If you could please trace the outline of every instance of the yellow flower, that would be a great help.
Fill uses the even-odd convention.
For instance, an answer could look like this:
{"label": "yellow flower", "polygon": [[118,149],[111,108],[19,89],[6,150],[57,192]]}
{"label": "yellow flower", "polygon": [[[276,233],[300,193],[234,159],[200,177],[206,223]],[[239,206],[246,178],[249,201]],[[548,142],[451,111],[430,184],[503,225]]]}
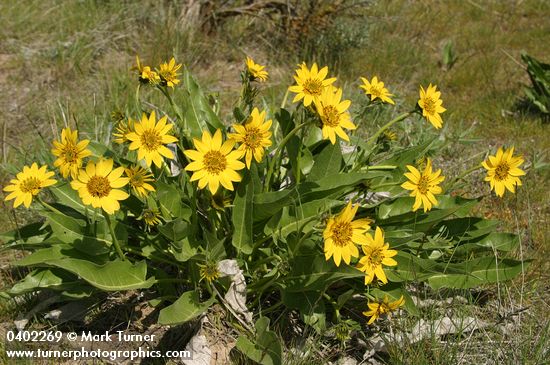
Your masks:
{"label": "yellow flower", "polygon": [[359,252],[355,244],[363,245],[368,243],[366,233],[370,228],[371,219],[364,218],[353,220],[359,207],[358,205],[354,206],[350,202],[338,216],[329,218],[325,229],[323,233],[325,259],[328,261],[332,256],[337,267],[343,259],[346,264],[350,263],[351,257],[359,257]]}
{"label": "yellow flower", "polygon": [[161,64],[158,73],[162,82],[162,84],[172,88],[181,81],[177,78],[180,74],[176,72],[182,67],[182,63],[177,65],[175,60],[173,56],[172,59],[167,64],[166,62]]}
{"label": "yellow flower", "polygon": [[111,112],[111,119],[116,123],[118,123],[124,120],[125,118],[125,117],[124,113],[119,110],[114,110],[116,111]]}
{"label": "yellow flower", "polygon": [[246,165],[249,170],[253,156],[258,163],[261,162],[266,148],[272,145],[271,138],[272,133],[269,130],[272,124],[272,120],[264,121],[266,115],[266,111],[259,112],[258,108],[254,108],[247,123],[243,125],[238,124],[234,124],[233,127],[237,133],[228,134],[228,137],[241,144],[237,150],[241,152],[245,157]]}
{"label": "yellow flower", "polygon": [[447,110],[442,106],[442,100],[440,99],[441,93],[438,91],[436,91],[437,86],[430,84],[426,90],[420,85],[420,98],[418,101],[418,105],[422,108],[424,117],[437,129],[441,128],[443,122],[440,114]]}
{"label": "yellow flower", "polygon": [[165,144],[177,142],[177,138],[167,133],[173,128],[173,124],[167,124],[167,115],[156,121],[155,113],[153,110],[148,118],[144,113],[141,122],[134,123],[134,131],[126,134],[128,140],[132,141],[129,147],[130,150],[138,150],[138,160],[145,159],[146,163],[149,168],[153,162],[159,168],[162,164],[162,156],[171,159],[175,159],[172,151],[165,147]]}
{"label": "yellow flower", "polygon": [[145,221],[146,229],[148,232],[153,227],[161,223],[160,219],[161,215],[159,210],[155,208],[148,208],[143,210],[141,216],[137,219]]}
{"label": "yellow flower", "polygon": [[315,105],[322,122],[322,134],[324,139],[329,139],[333,145],[336,143],[336,135],[348,142],[349,138],[342,128],[352,130],[356,129],[356,127],[351,121],[350,115],[347,110],[351,104],[350,100],[345,100],[341,101],[342,95],[342,89],[329,86],[324,89],[322,93],[315,101]]}
{"label": "yellow flower", "polygon": [[253,80],[257,78],[260,82],[264,82],[267,81],[268,76],[268,72],[263,69],[266,67],[259,64],[256,64],[251,58],[247,56],[246,63],[247,69]]}
{"label": "yellow flower", "polygon": [[238,160],[242,157],[242,153],[233,149],[235,141],[231,139],[223,142],[221,130],[217,129],[213,137],[205,130],[202,135],[202,140],[192,139],[196,150],[185,150],[184,153],[189,159],[194,160],[185,167],[185,171],[193,171],[190,181],[194,181],[198,180],[198,186],[200,190],[207,186],[213,195],[218,189],[220,184],[225,188],[229,190],[233,190],[233,182],[241,181],[241,177],[236,171],[244,168],[245,164]]}
{"label": "yellow flower", "polygon": [[148,183],[155,181],[152,174],[151,174],[141,166],[133,166],[125,169],[126,176],[129,178],[129,184],[137,196],[142,197],[146,197],[149,192],[155,191],[155,188]]}
{"label": "yellow flower", "polygon": [[71,187],[78,192],[80,197],[85,205],[90,205],[95,208],[101,207],[106,213],[111,214],[120,209],[119,201],[127,199],[129,195],[120,189],[128,184],[128,178],[122,176],[124,172],[124,168],[120,167],[113,169],[113,159],[104,159],[96,163],[89,161],[85,169],[80,169],[77,179],[71,181]]}
{"label": "yellow flower", "polygon": [[207,262],[204,264],[197,264],[199,267],[200,280],[206,279],[206,280],[210,283],[220,277],[220,273],[218,269],[218,265],[216,263],[212,262]]}
{"label": "yellow flower", "polygon": [[128,121],[121,120],[117,125],[114,133],[113,134],[114,137],[117,137],[113,140],[118,144],[122,144],[130,141],[127,137],[128,134],[133,131],[133,127],[135,123],[135,121],[128,117]]}
{"label": "yellow flower", "polygon": [[33,196],[37,195],[41,190],[41,189],[55,184],[56,180],[50,178],[54,175],[54,172],[47,171],[47,166],[45,165],[39,168],[37,164],[33,163],[30,167],[24,166],[22,171],[17,174],[15,179],[10,180],[10,184],[4,187],[4,191],[10,193],[5,197],[5,201],[15,199],[13,206],[15,208],[22,204],[27,208],[29,208],[32,202]]}
{"label": "yellow flower", "polygon": [[336,78],[325,79],[328,73],[328,67],[324,67],[319,71],[316,63],[314,63],[310,71],[305,63],[302,63],[296,71],[296,75],[294,77],[296,81],[297,85],[289,87],[289,91],[297,93],[292,102],[297,102],[303,99],[304,106],[309,106],[316,98],[320,97],[324,89],[335,82]]}
{"label": "yellow flower", "polygon": [[382,265],[389,266],[396,266],[397,262],[392,257],[396,255],[398,251],[389,249],[389,244],[384,242],[384,234],[381,228],[377,227],[375,232],[374,239],[371,234],[367,234],[367,244],[362,246],[362,248],[364,255],[358,262],[357,267],[359,270],[366,273],[365,280],[365,285],[371,284],[375,276],[385,285],[388,281],[384,271]]}
{"label": "yellow flower", "polygon": [[402,295],[398,300],[389,303],[389,299],[387,295],[385,295],[383,301],[381,302],[368,303],[369,310],[362,313],[367,317],[371,317],[368,322],[368,324],[371,324],[382,315],[389,314],[404,304],[404,299]]}
{"label": "yellow flower", "polygon": [[139,79],[139,81],[143,83],[156,84],[160,81],[160,77],[157,72],[153,71],[150,66],[145,66],[143,67],[140,62],[139,56],[136,55],[136,61],[137,65],[136,67],[138,71]]}
{"label": "yellow flower", "polygon": [[383,135],[383,138],[388,141],[396,141],[397,139],[397,134],[393,131],[389,130],[385,130],[382,135]]}
{"label": "yellow flower", "polygon": [[509,148],[511,149],[505,149],[499,148],[497,152],[496,156],[489,156],[488,159],[482,162],[482,166],[487,170],[487,175],[484,180],[490,183],[491,190],[495,190],[496,195],[500,197],[504,195],[506,189],[515,194],[515,187],[523,185],[518,177],[525,175],[525,172],[518,167],[524,162],[524,159],[520,156],[513,157],[514,147]]}
{"label": "yellow flower", "polygon": [[70,175],[73,178],[75,178],[84,158],[91,155],[91,151],[86,148],[89,144],[89,140],[78,141],[78,130],[73,131],[69,128],[63,128],[60,141],[53,141],[53,148],[51,151],[53,155],[57,157],[56,161],[54,162],[54,166],[58,167],[63,177],[66,178]]}
{"label": "yellow flower", "polygon": [[373,101],[377,98],[386,103],[395,104],[395,102],[389,97],[394,95],[389,93],[388,89],[384,87],[384,83],[378,80],[378,79],[375,75],[370,83],[367,78],[360,77],[364,84],[359,87],[364,89],[366,94],[371,96],[371,101]]}
{"label": "yellow flower", "polygon": [[432,171],[432,166],[431,159],[428,158],[424,171],[421,173],[413,166],[407,164],[407,167],[410,172],[404,174],[409,180],[401,185],[404,189],[411,190],[410,196],[415,197],[415,202],[412,208],[414,212],[422,205],[424,209],[424,213],[432,209],[432,204],[436,206],[439,205],[434,195],[442,193],[442,188],[438,185],[446,178],[441,176],[441,168],[435,172]]}

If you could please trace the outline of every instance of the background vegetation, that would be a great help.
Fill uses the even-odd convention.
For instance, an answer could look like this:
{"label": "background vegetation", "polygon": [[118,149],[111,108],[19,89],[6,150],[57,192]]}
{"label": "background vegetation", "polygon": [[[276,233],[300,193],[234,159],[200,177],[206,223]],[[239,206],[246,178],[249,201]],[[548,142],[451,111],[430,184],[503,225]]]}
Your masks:
{"label": "background vegetation", "polygon": [[[547,123],[540,115],[522,112],[517,106],[523,96],[523,86],[530,83],[520,56],[521,50],[544,62],[550,62],[550,3],[542,0],[510,1],[291,1],[291,12],[285,2],[203,1],[63,1],[43,0],[19,2],[0,1],[0,76],[1,186],[5,185],[14,170],[37,159],[44,160],[49,152],[49,141],[64,124],[78,126],[87,138],[98,140],[109,138],[112,125],[111,113],[118,111],[134,97],[135,74],[130,70],[136,54],[148,63],[155,64],[173,55],[194,73],[204,88],[220,96],[222,115],[230,115],[232,95],[239,89],[239,73],[246,55],[267,66],[271,77],[262,94],[268,106],[274,100],[282,100],[296,64],[304,60],[328,65],[338,77],[349,98],[360,104],[363,97],[358,87],[358,77],[378,75],[397,96],[397,103],[416,103],[418,86],[437,82],[446,108],[444,134],[454,141],[438,163],[451,176],[486,157],[475,153],[502,145],[515,145],[531,168],[517,194],[498,199],[490,194],[480,175],[473,175],[463,189],[472,196],[487,195],[478,214],[500,219],[522,237],[522,249],[515,253],[516,258],[534,258],[531,268],[516,281],[483,289],[483,306],[477,293],[460,293],[469,299],[468,304],[446,305],[456,315],[475,315],[493,325],[471,337],[441,341],[436,337],[407,347],[390,350],[387,361],[391,363],[475,363],[478,355],[502,363],[542,363],[548,354],[550,331],[550,268],[549,259],[550,209],[547,161],[550,142]],[[8,203],[0,212],[0,229],[4,231],[30,218],[25,210],[12,210]],[[17,313],[8,302],[1,304],[2,336]],[[1,281],[6,287],[17,273],[9,271],[10,255],[2,255]],[[404,127],[396,130],[400,143],[412,138]],[[436,300],[450,293],[421,293]],[[371,123],[376,126],[379,116],[372,114]],[[432,308],[423,313],[427,319],[436,308]],[[503,325],[507,325],[506,331],[495,331]]]}

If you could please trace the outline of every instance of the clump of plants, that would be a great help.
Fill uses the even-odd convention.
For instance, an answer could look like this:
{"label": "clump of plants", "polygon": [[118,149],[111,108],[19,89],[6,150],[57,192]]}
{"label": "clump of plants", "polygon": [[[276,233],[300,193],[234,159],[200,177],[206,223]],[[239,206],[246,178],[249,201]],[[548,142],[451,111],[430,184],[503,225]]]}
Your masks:
{"label": "clump of plants", "polygon": [[532,110],[537,112],[547,118],[550,116],[550,65],[542,62],[532,57],[525,53],[522,53],[521,57],[526,66],[527,71],[532,85],[524,87],[525,98],[524,102],[525,106]]}
{"label": "clump of plants", "polygon": [[[67,125],[52,143],[51,160],[24,166],[4,188],[6,200],[36,211],[44,219],[3,234],[4,248],[29,252],[12,265],[30,269],[28,275],[3,293],[11,297],[42,291],[54,291],[67,300],[90,297],[99,292],[147,289],[153,296],[149,305],[159,308],[159,323],[178,324],[197,318],[216,302],[227,309],[242,334],[236,345],[243,354],[260,363],[282,363],[281,343],[269,328],[271,312],[284,310],[299,313],[303,323],[323,335],[337,329],[338,339],[345,342],[350,329],[367,325],[401,307],[413,315],[419,313],[407,290],[411,284],[425,283],[432,288],[469,288],[512,278],[520,272],[524,263],[501,257],[515,248],[519,239],[513,234],[496,232],[497,221],[475,217],[470,214],[480,199],[468,199],[453,193],[453,186],[471,172],[483,168],[491,190],[501,197],[521,185],[523,159],[515,154],[514,147],[500,149],[450,182],[432,159],[443,144],[438,136],[445,110],[437,86],[420,87],[419,102],[374,131],[361,129],[361,114],[352,118],[353,107],[326,66],[301,63],[294,73],[295,84],[288,87],[292,106],[263,108],[257,99],[270,76],[265,67],[248,58],[241,74],[242,94],[225,124],[188,70],[173,59],[154,68],[136,61],[136,102],[118,117],[109,145],[80,138],[79,132]],[[360,78],[368,107],[395,108],[394,96],[376,76]],[[391,127],[398,123],[427,123],[434,133],[424,134],[417,146],[400,146]],[[161,93],[166,98],[167,112],[147,102],[142,93]],[[365,321],[360,323],[354,313],[363,313]]]}

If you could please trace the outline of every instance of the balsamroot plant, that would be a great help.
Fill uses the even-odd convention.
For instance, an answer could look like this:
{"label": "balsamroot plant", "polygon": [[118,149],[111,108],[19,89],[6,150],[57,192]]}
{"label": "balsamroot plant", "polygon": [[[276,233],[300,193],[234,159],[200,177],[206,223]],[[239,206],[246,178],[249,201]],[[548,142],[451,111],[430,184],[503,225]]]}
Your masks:
{"label": "balsamroot plant", "polygon": [[[326,67],[303,63],[295,70],[294,83],[289,88],[291,107],[262,106],[258,101],[262,85],[270,81],[267,68],[247,57],[241,76],[242,90],[232,115],[220,116],[187,69],[173,59],[154,68],[137,61],[135,104],[126,106],[127,114],[119,117],[108,145],[80,138],[79,132],[67,126],[52,144],[52,160],[25,166],[4,189],[7,200],[38,212],[43,219],[3,234],[4,249],[25,250],[28,254],[12,264],[28,268],[28,275],[3,293],[9,297],[49,290],[68,300],[93,296],[96,292],[146,289],[155,296],[149,303],[159,309],[159,323],[175,324],[193,320],[216,302],[227,309],[243,334],[236,347],[252,359],[263,363],[259,353],[277,363],[281,362],[281,346],[269,326],[269,315],[275,311],[294,311],[320,335],[337,327],[340,340],[347,340],[342,328],[360,328],[402,307],[412,315],[419,313],[406,289],[421,282],[433,288],[468,288],[513,278],[522,270],[522,262],[501,258],[519,244],[516,235],[496,231],[497,222],[473,216],[471,212],[480,199],[468,199],[453,193],[453,187],[466,175],[483,167],[487,172],[488,185],[499,197],[521,185],[523,159],[515,155],[513,147],[502,149],[449,182],[435,158],[445,142],[438,138],[445,110],[441,96],[435,85],[420,88],[418,102],[376,130],[364,130],[362,119]],[[364,102],[370,107],[395,109],[394,96],[375,75],[370,79],[361,76]],[[428,130],[416,145],[400,145],[391,127],[397,123],[423,123]],[[166,99],[166,111],[148,102],[145,96],[160,92]],[[238,287],[239,304],[226,299],[226,294]],[[366,315],[360,324],[354,312]],[[233,279],[243,276],[238,286]]]}

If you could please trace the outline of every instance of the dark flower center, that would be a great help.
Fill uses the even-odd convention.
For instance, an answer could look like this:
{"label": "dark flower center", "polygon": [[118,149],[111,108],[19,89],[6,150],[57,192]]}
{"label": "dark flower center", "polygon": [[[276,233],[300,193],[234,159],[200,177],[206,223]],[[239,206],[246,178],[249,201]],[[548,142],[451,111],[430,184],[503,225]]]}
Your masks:
{"label": "dark flower center", "polygon": [[312,95],[320,95],[323,89],[323,87],[322,82],[318,79],[308,79],[304,82],[303,87],[305,93]]}
{"label": "dark flower center", "polygon": [[21,182],[20,184],[20,188],[23,193],[31,193],[34,195],[36,195],[41,187],[41,181],[34,177],[29,177]]}
{"label": "dark flower center", "polygon": [[220,152],[212,150],[206,153],[203,158],[203,165],[207,172],[214,175],[218,175],[226,169],[227,163],[226,157]]}
{"label": "dark flower center", "polygon": [[508,176],[510,168],[510,166],[505,162],[500,162],[502,163],[498,164],[495,170],[495,179],[499,181],[505,180]]}
{"label": "dark flower center", "polygon": [[105,177],[94,175],[96,176],[91,177],[87,184],[87,189],[91,196],[95,197],[99,197],[99,198],[108,196],[112,188],[111,187],[108,179]]}
{"label": "dark flower center", "polygon": [[337,246],[342,247],[348,245],[351,241],[352,236],[353,232],[353,228],[349,222],[340,222],[334,224],[332,228],[332,237],[333,241]]}
{"label": "dark flower center", "polygon": [[159,148],[162,143],[162,138],[156,129],[149,129],[145,130],[141,136],[141,143],[145,148],[146,150],[151,151],[155,151]]}
{"label": "dark flower center", "polygon": [[323,107],[324,116],[323,117],[323,124],[324,124],[330,127],[336,127],[339,125],[340,121],[340,114],[336,107],[332,105],[328,105]]}

